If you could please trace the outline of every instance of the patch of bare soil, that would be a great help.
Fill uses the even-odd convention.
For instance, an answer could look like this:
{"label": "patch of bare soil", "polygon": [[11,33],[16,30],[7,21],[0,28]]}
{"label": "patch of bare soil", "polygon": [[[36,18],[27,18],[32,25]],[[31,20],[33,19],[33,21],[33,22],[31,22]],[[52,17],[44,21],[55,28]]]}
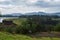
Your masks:
{"label": "patch of bare soil", "polygon": [[38,33],[35,33],[30,36],[39,37],[59,37],[60,39],[60,32],[49,32],[51,33],[47,32],[42,32]]}

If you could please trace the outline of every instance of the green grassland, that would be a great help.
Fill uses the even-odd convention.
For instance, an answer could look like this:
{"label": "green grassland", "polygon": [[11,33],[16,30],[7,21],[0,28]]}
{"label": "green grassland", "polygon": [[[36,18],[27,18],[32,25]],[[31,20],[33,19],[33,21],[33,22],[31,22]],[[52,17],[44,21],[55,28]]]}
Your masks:
{"label": "green grassland", "polygon": [[17,19],[14,19],[13,22],[18,25],[22,25],[20,24],[28,19],[25,18],[21,18]]}
{"label": "green grassland", "polygon": [[[20,34],[11,34],[4,32],[0,32],[0,40],[51,40],[49,37],[38,37],[40,38],[32,37]],[[52,38],[52,40],[56,40],[60,40],[60,38]]]}
{"label": "green grassland", "polygon": [[22,24],[22,22],[26,22],[27,18],[19,18],[15,19],[4,19],[8,21],[10,20],[14,21],[12,22],[18,25],[18,26]]}

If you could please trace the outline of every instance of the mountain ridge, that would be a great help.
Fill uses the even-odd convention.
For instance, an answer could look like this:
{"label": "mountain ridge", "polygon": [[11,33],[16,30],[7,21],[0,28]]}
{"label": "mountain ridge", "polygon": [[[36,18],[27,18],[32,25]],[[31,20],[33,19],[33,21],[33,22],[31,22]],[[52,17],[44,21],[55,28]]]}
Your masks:
{"label": "mountain ridge", "polygon": [[29,12],[31,13],[26,13],[24,14],[20,13],[16,13],[6,14],[5,16],[9,15],[13,16],[17,16],[28,15],[43,15],[54,16],[52,15],[57,16],[55,15],[60,16],[60,12],[55,13],[51,13],[39,12]]}

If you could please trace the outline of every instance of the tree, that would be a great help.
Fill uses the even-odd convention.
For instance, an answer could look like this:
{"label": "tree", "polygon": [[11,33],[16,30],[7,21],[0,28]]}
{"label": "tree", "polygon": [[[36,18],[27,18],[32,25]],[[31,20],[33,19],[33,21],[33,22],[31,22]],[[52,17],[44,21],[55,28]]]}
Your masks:
{"label": "tree", "polygon": [[60,23],[58,24],[54,27],[54,30],[60,32]]}

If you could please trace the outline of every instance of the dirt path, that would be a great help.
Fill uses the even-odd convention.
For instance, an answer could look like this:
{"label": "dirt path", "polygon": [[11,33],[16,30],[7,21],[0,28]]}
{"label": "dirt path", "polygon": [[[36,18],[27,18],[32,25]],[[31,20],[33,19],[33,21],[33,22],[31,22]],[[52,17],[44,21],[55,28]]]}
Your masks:
{"label": "dirt path", "polygon": [[60,37],[60,32],[52,32],[50,33],[46,32],[42,32],[40,33],[36,33],[31,35],[31,36],[38,37]]}

